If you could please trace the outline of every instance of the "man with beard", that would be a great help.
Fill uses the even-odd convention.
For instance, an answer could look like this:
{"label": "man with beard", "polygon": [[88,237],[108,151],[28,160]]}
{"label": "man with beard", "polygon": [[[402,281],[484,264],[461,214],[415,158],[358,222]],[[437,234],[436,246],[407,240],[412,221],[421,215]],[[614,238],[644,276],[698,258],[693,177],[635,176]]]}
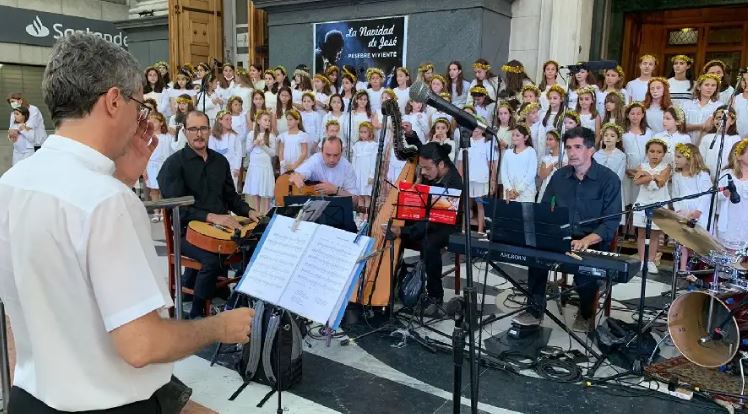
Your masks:
{"label": "man with beard", "polygon": [[241,224],[229,212],[256,220],[257,215],[240,196],[236,191],[228,162],[224,156],[208,148],[208,139],[211,131],[207,115],[198,111],[192,111],[185,117],[185,128],[188,145],[172,155],[166,160],[158,176],[158,183],[164,198],[187,196],[194,196],[196,204],[179,209],[182,228],[174,230],[182,233],[181,250],[184,255],[200,262],[202,266],[201,270],[186,269],[183,278],[183,285],[194,290],[193,300],[190,318],[201,317],[205,301],[213,296],[217,277],[224,271],[222,258],[218,254],[206,251],[191,244],[185,239],[187,224],[193,220],[203,221],[227,227],[232,230],[242,228]]}

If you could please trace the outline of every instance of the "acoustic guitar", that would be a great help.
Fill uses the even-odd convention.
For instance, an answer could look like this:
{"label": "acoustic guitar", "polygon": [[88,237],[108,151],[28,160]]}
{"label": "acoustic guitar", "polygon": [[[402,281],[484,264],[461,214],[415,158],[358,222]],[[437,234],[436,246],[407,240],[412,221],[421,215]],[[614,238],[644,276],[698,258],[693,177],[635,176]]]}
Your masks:
{"label": "acoustic guitar", "polygon": [[298,187],[290,181],[290,173],[286,173],[279,176],[276,181],[274,193],[275,201],[275,205],[279,207],[284,207],[285,203],[285,196],[316,196],[320,195],[314,188],[316,184],[321,183],[318,181],[305,181],[304,185],[300,188]]}
{"label": "acoustic guitar", "polygon": [[[187,241],[191,244],[204,250],[223,255],[229,255],[238,251],[238,245],[231,239],[235,232],[225,226],[201,221],[194,220],[189,222],[186,237]],[[257,227],[260,222],[256,222],[246,217],[235,217],[243,227],[239,231],[242,238],[246,237]]]}

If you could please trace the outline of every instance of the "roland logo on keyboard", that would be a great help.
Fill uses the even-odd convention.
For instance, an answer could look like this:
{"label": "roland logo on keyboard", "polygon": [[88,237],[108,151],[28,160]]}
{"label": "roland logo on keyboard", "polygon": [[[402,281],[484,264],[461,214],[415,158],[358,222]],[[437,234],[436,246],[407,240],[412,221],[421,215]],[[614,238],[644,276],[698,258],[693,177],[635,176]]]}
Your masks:
{"label": "roland logo on keyboard", "polygon": [[514,253],[501,251],[500,253],[499,251],[499,257],[504,259],[516,261],[527,261],[527,257],[526,256]]}

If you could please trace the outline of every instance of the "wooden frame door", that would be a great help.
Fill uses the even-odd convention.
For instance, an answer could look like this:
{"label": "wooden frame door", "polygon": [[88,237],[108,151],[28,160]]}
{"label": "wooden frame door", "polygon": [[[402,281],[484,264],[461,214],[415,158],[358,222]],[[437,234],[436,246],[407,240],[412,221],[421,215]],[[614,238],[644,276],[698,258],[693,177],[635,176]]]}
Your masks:
{"label": "wooden frame door", "polygon": [[169,60],[171,69],[175,73],[178,66],[188,63],[195,65],[201,62],[210,63],[214,58],[223,61],[222,0],[169,0],[169,13],[168,17],[170,53]]}
{"label": "wooden frame door", "polygon": [[269,64],[268,43],[267,15],[266,12],[255,7],[254,2],[250,0],[248,6],[248,64],[256,64],[263,68],[267,68]]}
{"label": "wooden frame door", "polygon": [[624,39],[621,57],[623,66],[629,80],[638,76],[638,57],[644,54],[653,54],[658,60],[657,76],[668,76],[671,69],[670,57],[681,54],[690,56],[694,61],[692,68],[694,75],[698,76],[704,64],[713,59],[723,60],[728,66],[728,75],[732,81],[737,69],[748,64],[748,42],[743,41],[748,38],[748,6],[735,7],[731,6],[643,12],[626,14],[624,21]]}

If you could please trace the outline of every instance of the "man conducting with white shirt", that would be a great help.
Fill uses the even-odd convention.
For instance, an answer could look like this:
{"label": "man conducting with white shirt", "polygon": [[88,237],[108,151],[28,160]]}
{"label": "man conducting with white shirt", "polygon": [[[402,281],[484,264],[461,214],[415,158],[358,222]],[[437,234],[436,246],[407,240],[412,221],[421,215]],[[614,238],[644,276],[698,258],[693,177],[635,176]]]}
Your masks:
{"label": "man conducting with white shirt", "polygon": [[349,161],[341,157],[343,145],[342,141],[339,137],[333,136],[324,139],[321,152],[315,154],[300,165],[290,177],[290,181],[300,188],[304,185],[304,180],[319,181],[320,183],[315,185],[316,192],[332,196],[354,196],[354,205],[357,192],[355,171]]}
{"label": "man conducting with white shirt", "polygon": [[157,143],[142,100],[142,75],[135,60],[126,50],[93,35],[78,33],[61,38],[52,50],[42,84],[44,100],[50,110],[57,131],[34,156],[10,169],[0,180],[0,295],[8,308],[17,353],[14,382],[11,392],[9,413],[52,413],[82,411],[93,413],[175,413],[176,397],[165,391],[172,377],[172,362],[185,357],[214,342],[247,343],[253,312],[245,307],[196,321],[172,321],[162,317],[164,309],[173,305],[167,290],[164,264],[158,260],[152,241],[148,216],[143,205],[130,188],[142,173]]}

